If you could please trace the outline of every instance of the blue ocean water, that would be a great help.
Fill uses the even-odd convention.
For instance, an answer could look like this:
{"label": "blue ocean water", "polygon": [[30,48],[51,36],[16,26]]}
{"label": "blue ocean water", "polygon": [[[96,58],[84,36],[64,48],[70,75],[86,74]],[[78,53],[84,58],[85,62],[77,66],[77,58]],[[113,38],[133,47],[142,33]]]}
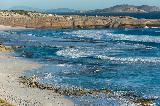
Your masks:
{"label": "blue ocean water", "polygon": [[55,14],[64,15],[74,15],[89,16],[128,16],[138,18],[153,19],[160,19],[160,12],[152,12],[150,13],[57,13]]}
{"label": "blue ocean water", "polygon": [[91,89],[110,89],[116,92],[114,95],[107,95],[102,93],[95,95],[74,96],[68,97],[76,103],[80,105],[89,106],[127,106],[132,104],[124,98],[117,96],[123,92],[133,92],[138,95],[145,98],[149,98],[153,97],[156,98],[154,105],[160,105],[160,42],[160,28],[140,28],[138,29],[34,29],[18,30],[0,31],[0,42],[1,42],[7,45],[14,45],[25,46],[24,48],[20,48],[15,50],[15,56],[18,56],[30,59],[39,62],[45,66],[41,68],[25,72],[26,76],[37,75],[41,75],[39,82],[44,83],[51,84],[59,86],[70,87],[84,88]]}

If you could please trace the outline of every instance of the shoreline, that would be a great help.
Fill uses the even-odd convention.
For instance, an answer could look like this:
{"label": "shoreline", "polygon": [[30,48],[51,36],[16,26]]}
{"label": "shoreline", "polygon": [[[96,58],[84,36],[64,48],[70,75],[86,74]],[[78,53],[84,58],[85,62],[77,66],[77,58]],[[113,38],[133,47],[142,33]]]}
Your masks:
{"label": "shoreline", "polygon": [[63,106],[61,105],[68,106],[73,106],[74,104],[70,101],[69,100],[64,98],[64,96],[58,94],[51,91],[37,89],[35,88],[31,88],[27,87],[24,85],[19,83],[18,81],[18,77],[22,76],[22,72],[33,69],[36,69],[41,67],[41,65],[37,63],[30,61],[29,61],[8,55],[9,54],[0,53],[0,75],[0,98],[1,98],[14,105],[19,106],[59,106]]}
{"label": "shoreline", "polygon": [[[65,98],[64,96],[54,92],[53,91],[41,90],[37,88],[31,88],[27,87],[18,81],[18,78],[21,77],[23,72],[26,71],[30,70],[37,69],[43,66],[44,65],[29,60],[18,57],[14,57],[10,55],[11,50],[6,49],[5,45],[4,47],[3,45],[1,49],[4,51],[0,51],[0,93],[0,98],[9,103],[13,105],[20,106],[63,106],[74,106],[74,103],[71,101]],[[27,29],[25,28],[19,27],[15,27],[7,26],[0,25],[0,31],[6,30],[19,29]]]}
{"label": "shoreline", "polygon": [[19,78],[22,74],[22,72],[33,69],[40,68],[41,66],[40,64],[33,62],[10,56],[10,55],[2,53],[0,53],[0,75],[0,98],[1,98],[14,105],[19,106],[41,106],[60,106],[63,104],[65,104],[65,106],[73,106],[74,104],[70,101],[64,98],[64,96],[58,94],[51,91],[37,89],[35,88],[29,88],[24,85],[19,83],[18,80],[18,76]]}
{"label": "shoreline", "polygon": [[[96,94],[101,93],[112,94],[116,97],[121,96],[125,98],[129,98],[131,97],[126,94],[122,95],[117,94],[117,96],[114,91],[108,89],[96,90],[79,89],[79,90],[74,89],[70,91],[70,89],[57,88],[53,86],[43,85],[39,83],[35,80],[31,80],[27,78],[23,78],[23,74],[22,73],[28,70],[32,70],[40,68],[44,65],[40,64],[39,64],[31,60],[29,60],[19,57],[15,57],[10,55],[10,49],[6,49],[4,50],[8,52],[1,51],[3,52],[0,52],[0,67],[1,65],[0,69],[0,98],[14,105],[19,106],[72,106],[76,105],[69,99],[65,99],[65,95],[74,95],[89,94]],[[145,98],[137,96],[138,98],[133,99],[133,98],[127,102],[129,103],[142,104],[151,104],[154,100],[154,98]],[[6,28],[11,27],[9,26],[4,26],[2,25],[0,26],[4,28],[2,29],[11,30]],[[2,49],[8,47],[2,45]],[[21,83],[19,80],[20,76],[22,78]],[[14,26],[10,28],[14,29]],[[43,89],[43,88],[47,88],[48,89]],[[5,53],[9,53],[9,54],[5,54]],[[65,93],[67,92],[68,94]]]}

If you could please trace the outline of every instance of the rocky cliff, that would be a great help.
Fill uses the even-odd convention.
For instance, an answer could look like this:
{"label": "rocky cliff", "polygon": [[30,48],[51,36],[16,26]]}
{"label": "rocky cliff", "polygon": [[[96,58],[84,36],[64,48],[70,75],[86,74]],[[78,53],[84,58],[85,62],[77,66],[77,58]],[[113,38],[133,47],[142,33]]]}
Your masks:
{"label": "rocky cliff", "polygon": [[0,11],[0,25],[15,26],[25,27],[30,28],[112,28],[137,27],[152,26],[160,26],[160,20],[154,20],[140,19],[124,16],[126,17],[106,17],[100,16],[102,17],[94,16],[65,16],[49,14],[45,14],[32,12],[24,11]]}

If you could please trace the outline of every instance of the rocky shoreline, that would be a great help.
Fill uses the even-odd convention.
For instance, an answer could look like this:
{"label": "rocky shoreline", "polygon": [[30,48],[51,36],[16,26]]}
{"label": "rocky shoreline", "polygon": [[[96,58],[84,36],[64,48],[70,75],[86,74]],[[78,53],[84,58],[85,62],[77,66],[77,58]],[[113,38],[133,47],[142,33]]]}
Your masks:
{"label": "rocky shoreline", "polygon": [[[72,95],[76,96],[88,94],[97,94],[99,93],[112,94],[116,93],[111,90],[106,89],[100,90],[77,89],[69,89],[57,88],[53,86],[49,85],[41,84],[34,79],[33,77],[29,78],[25,77],[20,77],[22,72],[30,69],[39,67],[39,65],[32,63],[24,61],[16,60],[15,58],[11,57],[6,57],[0,56],[0,58],[4,60],[4,62],[0,62],[1,67],[0,68],[2,72],[0,72],[0,98],[4,99],[11,103],[11,104],[15,104],[19,106],[38,105],[43,105],[49,102],[52,102],[48,104],[50,105],[55,104],[58,106],[62,105],[62,104],[66,103],[70,106],[74,104],[64,98],[63,95],[68,96],[68,95]],[[143,28],[147,26],[150,27],[159,27],[160,25],[160,20],[140,19],[135,18],[131,17],[98,17],[88,16],[90,17],[82,16],[64,16],[48,14],[36,13],[31,12],[23,13],[18,13],[11,11],[1,11],[0,14],[0,23],[1,25],[17,27],[17,26],[21,27],[32,28]],[[140,104],[140,105],[144,106],[148,106],[153,103],[155,99],[153,98],[143,98],[139,96],[132,94],[123,94],[122,96],[125,98],[129,98],[132,103]],[[9,46],[5,46],[1,44],[0,45],[0,52],[3,53],[7,53],[13,51],[14,48],[18,48],[19,47]],[[21,66],[25,66],[27,68],[21,68]],[[16,81],[19,76],[19,82]],[[26,96],[23,92],[27,92]],[[35,98],[38,97],[41,96],[41,98]],[[47,97],[48,98],[43,98],[43,97]],[[34,94],[33,98],[32,94]],[[56,96],[54,95],[58,95],[58,97]],[[6,101],[1,100],[4,102]],[[18,89],[13,89],[16,88]]]}
{"label": "rocky shoreline", "polygon": [[8,53],[14,51],[13,49],[20,48],[23,46],[6,46],[2,44],[0,44],[0,52],[4,53]]}
{"label": "rocky shoreline", "polygon": [[11,11],[5,10],[7,11],[0,11],[0,24],[3,25],[17,27],[17,26],[21,27],[32,28],[142,28],[146,26],[151,27],[159,27],[160,25],[160,20],[158,19],[139,19],[127,16],[116,16],[118,17],[111,16],[107,17],[103,16],[76,16],[78,15],[70,16],[65,15],[67,16],[58,15],[32,12],[20,10],[15,11]]}
{"label": "rocky shoreline", "polygon": [[53,91],[56,93],[58,93],[62,95],[69,96],[81,96],[89,94],[94,94],[92,95],[101,94],[99,93],[107,94],[111,95],[116,98],[126,99],[126,103],[127,102],[142,106],[149,106],[157,99],[155,98],[145,98],[135,94],[132,92],[122,92],[114,91],[107,89],[93,89],[77,88],[68,88],[53,86],[55,85],[42,84],[37,81],[38,77],[39,76],[25,77],[27,76],[22,76],[20,77],[19,78],[19,82],[30,88],[37,88],[42,90],[46,90]]}
{"label": "rocky shoreline", "polygon": [[[67,88],[59,87],[52,85],[42,84],[38,82],[38,76],[34,76],[30,77],[22,76],[18,74],[18,76],[10,72],[9,73],[7,79],[8,83],[9,81],[11,86],[11,82],[14,84],[15,84],[14,86],[18,84],[19,83],[21,85],[22,83],[22,86],[29,87],[26,89],[30,89],[31,93],[29,93],[29,94],[33,93],[33,89],[39,89],[39,93],[43,91],[43,92],[47,91],[47,92],[49,91],[51,96],[51,93],[55,93],[66,96],[81,96],[89,94],[98,94],[102,93],[106,94],[113,95],[113,97],[126,99],[129,103],[131,103],[143,106],[148,106],[152,104],[155,100],[157,98],[144,98],[140,96],[133,93],[125,93],[127,92],[120,93],[116,92],[118,91],[113,91],[109,89],[100,89],[102,90],[92,89],[94,90],[89,89],[71,88]],[[20,106],[27,105],[41,105],[41,102],[40,101],[35,103],[34,100],[31,102],[25,102],[25,100],[24,99],[18,100],[13,97],[12,98],[10,94],[8,99],[8,96],[7,98],[1,94],[0,97],[5,97],[5,100],[6,100],[13,104],[19,104]],[[0,47],[0,52],[5,53],[9,53],[7,52],[14,51],[12,50],[16,47],[9,46],[5,46],[1,44]],[[3,106],[13,106],[9,104],[6,101],[0,99],[0,102],[1,100],[3,104],[8,104]],[[12,80],[13,81],[8,80],[9,76]],[[14,102],[10,99],[14,99],[13,98],[15,99]],[[1,86],[0,88],[0,93],[1,91]],[[5,92],[8,92],[6,89]],[[27,101],[29,98],[28,96]],[[29,65],[28,65],[29,67],[31,66]],[[19,78],[16,77],[20,76],[19,77]],[[18,79],[18,83],[17,80],[17,78]],[[0,104],[1,106],[1,101]],[[3,76],[2,78],[4,78]],[[19,87],[18,89],[20,89]],[[64,102],[63,100],[62,102]],[[17,86],[18,87],[19,85]]]}
{"label": "rocky shoreline", "polygon": [[[9,56],[8,53],[14,51],[14,48],[17,48],[13,46],[6,46],[1,44],[0,47],[0,89],[0,106],[42,106],[61,106],[64,104],[67,106],[73,106],[74,104],[69,100],[64,98],[64,96],[59,94],[52,91],[48,91],[40,89],[34,88],[29,88],[27,87],[23,84],[18,82],[18,77],[22,76],[22,73],[25,71],[40,68],[42,65],[38,63],[21,59],[21,58]],[[11,105],[12,104],[14,105]]]}

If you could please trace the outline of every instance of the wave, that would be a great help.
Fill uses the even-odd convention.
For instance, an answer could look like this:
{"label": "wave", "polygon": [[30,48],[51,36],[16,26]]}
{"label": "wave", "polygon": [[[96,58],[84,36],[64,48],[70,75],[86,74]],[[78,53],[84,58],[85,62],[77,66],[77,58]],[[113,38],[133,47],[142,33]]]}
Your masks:
{"label": "wave", "polygon": [[160,27],[150,27],[153,29],[159,29]]}
{"label": "wave", "polygon": [[[80,47],[78,48],[69,48],[63,49],[59,51],[58,51],[55,53],[59,56],[62,56],[72,58],[77,58],[86,57],[95,56],[101,54],[105,54],[107,52],[115,52],[115,50],[113,50],[113,48],[107,47],[102,48],[98,48],[94,47],[95,48],[91,47]],[[116,52],[117,51],[119,50],[116,50]]]}
{"label": "wave", "polygon": [[149,42],[160,43],[160,37],[159,36],[155,36],[143,35],[133,35],[119,34],[108,33],[107,35],[109,36],[114,40],[125,40],[130,41],[143,42]]}
{"label": "wave", "polygon": [[99,56],[96,57],[98,58],[106,60],[115,61],[122,63],[160,63],[160,58],[158,57],[112,57],[99,55]]}
{"label": "wave", "polygon": [[72,35],[74,37],[86,38],[90,38],[99,40],[103,38],[105,34],[109,32],[108,30],[77,30],[79,31],[68,32],[64,32],[65,34]]}
{"label": "wave", "polygon": [[44,77],[46,79],[52,79],[53,77],[52,73],[46,73]]}
{"label": "wave", "polygon": [[66,49],[58,51],[55,53],[59,56],[61,56],[74,58],[87,57],[93,55],[94,53],[90,51],[86,52],[88,51],[83,51],[79,49],[69,48],[71,49]]}
{"label": "wave", "polygon": [[[57,55],[66,57],[71,58],[75,58],[88,57],[92,56],[92,57],[105,60],[113,61],[123,63],[160,63],[160,58],[158,57],[136,57],[138,56],[134,57],[113,57],[102,55],[102,54],[106,53],[104,54],[108,54],[107,51],[105,51],[97,52],[88,50],[88,51],[82,49],[78,49],[70,48],[69,49],[65,49],[63,50],[57,51]],[[109,49],[108,52],[109,50],[109,52],[113,50]]]}
{"label": "wave", "polygon": [[121,34],[116,34],[111,30],[77,30],[79,31],[68,32],[64,32],[65,34],[72,35],[73,37],[77,36],[75,37],[86,38],[90,38],[98,40],[122,40],[132,41],[141,42],[149,42],[160,43],[160,37],[158,36],[142,35],[137,35]]}

